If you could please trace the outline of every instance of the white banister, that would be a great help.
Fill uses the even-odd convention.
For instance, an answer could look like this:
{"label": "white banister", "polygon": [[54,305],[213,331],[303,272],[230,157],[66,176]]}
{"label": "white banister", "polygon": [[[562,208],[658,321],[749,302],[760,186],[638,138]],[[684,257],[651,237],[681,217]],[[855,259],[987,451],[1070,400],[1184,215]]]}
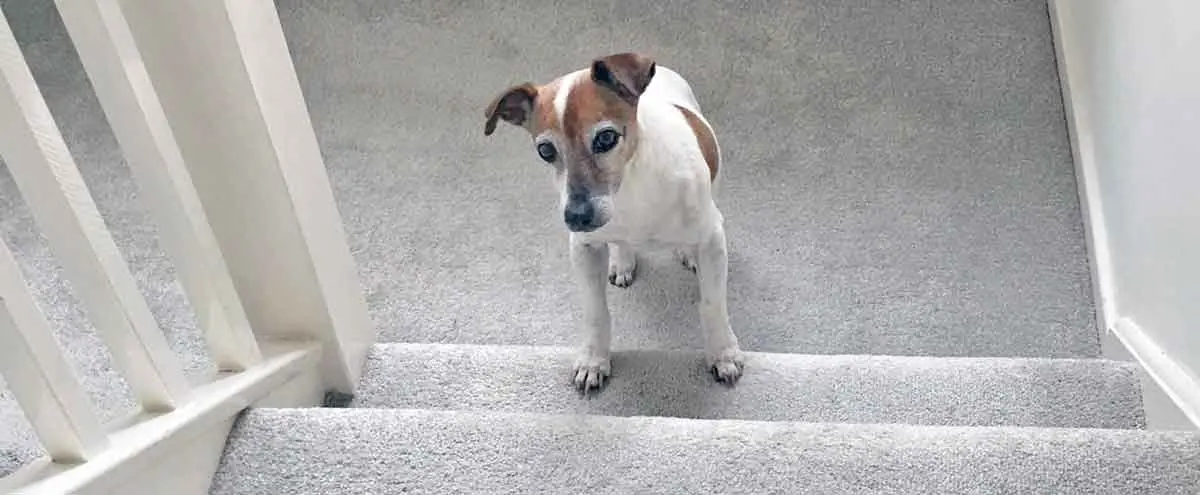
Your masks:
{"label": "white banister", "polygon": [[0,367],[50,454],[0,480],[0,492],[43,493],[205,494],[237,414],[247,406],[317,407],[326,391],[352,392],[375,335],[315,135],[272,0],[56,0],[56,6],[122,150],[209,343],[209,349],[221,372],[191,390],[104,224],[4,18],[0,11],[0,154],[61,265],[143,408],[124,421],[100,427],[6,249],[0,258]]}
{"label": "white banister", "polygon": [[262,338],[314,339],[324,344],[322,372],[326,386],[342,392],[352,391],[374,333],[334,197],[275,7],[271,0],[120,0],[120,4],[222,250],[257,337]]}
{"label": "white banister", "polygon": [[177,358],[169,347],[108,230],[96,206],[24,59],[6,18],[0,11],[0,154],[60,264],[100,335],[109,347],[116,366],[122,373],[143,408],[149,411],[171,410],[187,391],[187,383]]}
{"label": "white banister", "polygon": [[87,460],[107,447],[108,439],[81,385],[55,341],[51,327],[30,293],[18,266],[7,246],[0,240],[0,371],[51,460],[62,463],[75,463]]}
{"label": "white banister", "polygon": [[230,274],[189,173],[117,0],[55,0],[58,10],[116,138],[124,152],[150,212],[156,219],[164,249],[171,255],[218,369],[225,371],[243,370],[261,361],[262,356]]}
{"label": "white banister", "polygon": [[[208,487],[219,460],[226,436],[239,412],[317,365],[320,353],[319,345],[311,343],[292,343],[267,354],[263,362],[246,371],[222,375],[212,382],[197,387],[194,398],[168,414],[149,415],[133,425],[112,434],[113,446],[102,456],[89,462],[68,468],[25,484],[16,492],[25,495],[96,494],[145,495],[200,495],[209,493]],[[211,448],[202,449],[200,459],[190,450],[197,444],[213,444]]]}

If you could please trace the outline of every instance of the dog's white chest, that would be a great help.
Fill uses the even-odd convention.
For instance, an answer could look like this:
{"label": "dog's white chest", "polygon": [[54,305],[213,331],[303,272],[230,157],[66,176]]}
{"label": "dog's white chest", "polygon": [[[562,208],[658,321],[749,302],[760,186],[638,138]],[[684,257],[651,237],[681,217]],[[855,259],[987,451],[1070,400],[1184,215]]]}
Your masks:
{"label": "dog's white chest", "polygon": [[610,224],[595,233],[609,241],[619,241],[637,245],[679,246],[699,242],[701,235],[709,230],[706,226],[720,221],[719,214],[709,196],[702,170],[695,170],[670,162],[670,156],[656,157],[662,161],[635,163],[618,194],[616,211]]}

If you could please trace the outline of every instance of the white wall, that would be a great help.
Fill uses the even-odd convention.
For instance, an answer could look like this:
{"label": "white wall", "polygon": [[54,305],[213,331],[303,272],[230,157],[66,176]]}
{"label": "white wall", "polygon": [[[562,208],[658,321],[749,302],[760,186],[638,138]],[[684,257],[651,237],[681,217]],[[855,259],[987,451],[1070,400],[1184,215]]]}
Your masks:
{"label": "white wall", "polygon": [[1098,290],[1106,325],[1161,384],[1194,423],[1200,421],[1200,282],[1200,0],[1051,0],[1062,73],[1068,94],[1077,164],[1090,222]]}

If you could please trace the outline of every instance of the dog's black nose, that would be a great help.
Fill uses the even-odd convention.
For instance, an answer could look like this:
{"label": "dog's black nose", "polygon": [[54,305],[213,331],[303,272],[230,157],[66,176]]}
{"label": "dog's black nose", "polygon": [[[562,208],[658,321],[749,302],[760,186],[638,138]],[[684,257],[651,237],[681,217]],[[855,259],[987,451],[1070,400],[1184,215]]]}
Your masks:
{"label": "dog's black nose", "polygon": [[564,221],[571,230],[576,231],[582,231],[590,228],[595,216],[595,209],[590,201],[582,200],[584,201],[569,201],[564,210]]}

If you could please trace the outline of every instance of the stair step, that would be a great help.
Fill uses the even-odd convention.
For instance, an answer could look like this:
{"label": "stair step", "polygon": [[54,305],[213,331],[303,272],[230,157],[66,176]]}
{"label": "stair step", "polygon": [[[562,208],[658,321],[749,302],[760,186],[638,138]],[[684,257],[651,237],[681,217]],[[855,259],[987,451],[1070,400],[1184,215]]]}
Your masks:
{"label": "stair step", "polygon": [[256,493],[318,494],[581,493],[595,494],[816,493],[829,495],[873,493],[925,494],[932,493],[1191,494],[1200,483],[1200,435],[1193,432],[1153,432],[1129,430],[880,425],[529,414],[424,410],[316,408],[318,409],[250,409],[234,428],[212,488],[212,495]]}
{"label": "stair step", "polygon": [[[1046,1],[858,0],[851,9],[841,0],[747,2],[662,0],[645,9],[628,2],[558,2],[553,10],[540,1],[435,3],[365,0],[276,0],[351,240],[382,341],[402,341],[572,345],[581,311],[555,192],[529,162],[537,160],[519,130],[500,129],[494,137],[449,135],[480,119],[478,106],[520,76],[541,81],[578,67],[608,49],[577,33],[609,25],[629,49],[643,50],[686,77],[719,136],[724,166],[718,202],[726,223],[729,251],[728,305],[736,333],[748,348],[777,352],[1044,357],[1100,356],[1084,231]],[[608,292],[617,342],[628,348],[691,346],[699,337],[697,278],[666,256],[646,251],[633,286]],[[535,11],[545,29],[528,29],[528,15]],[[517,55],[502,60],[483,46]],[[417,43],[428,50],[396,50]]]}
{"label": "stair step", "polygon": [[647,350],[619,351],[613,355],[613,375],[603,391],[583,399],[568,381],[575,350],[561,347],[391,343],[375,345],[370,354],[354,398],[348,405],[357,408],[401,408],[627,416],[662,416],[704,419],[921,424],[938,425],[1139,428],[1145,426],[1138,375],[1132,363],[1094,359],[947,358],[888,356],[855,356],[748,353],[745,377],[733,388],[715,383],[704,367],[702,355],[696,352]]}
{"label": "stair step", "polygon": [[36,453],[31,449],[25,445],[7,441],[0,441],[0,478],[7,476],[18,469],[27,461],[35,457]]}
{"label": "stair step", "polygon": [[29,461],[35,459],[43,454],[33,430],[13,397],[2,389],[5,385],[0,378],[0,478],[7,476]]}

